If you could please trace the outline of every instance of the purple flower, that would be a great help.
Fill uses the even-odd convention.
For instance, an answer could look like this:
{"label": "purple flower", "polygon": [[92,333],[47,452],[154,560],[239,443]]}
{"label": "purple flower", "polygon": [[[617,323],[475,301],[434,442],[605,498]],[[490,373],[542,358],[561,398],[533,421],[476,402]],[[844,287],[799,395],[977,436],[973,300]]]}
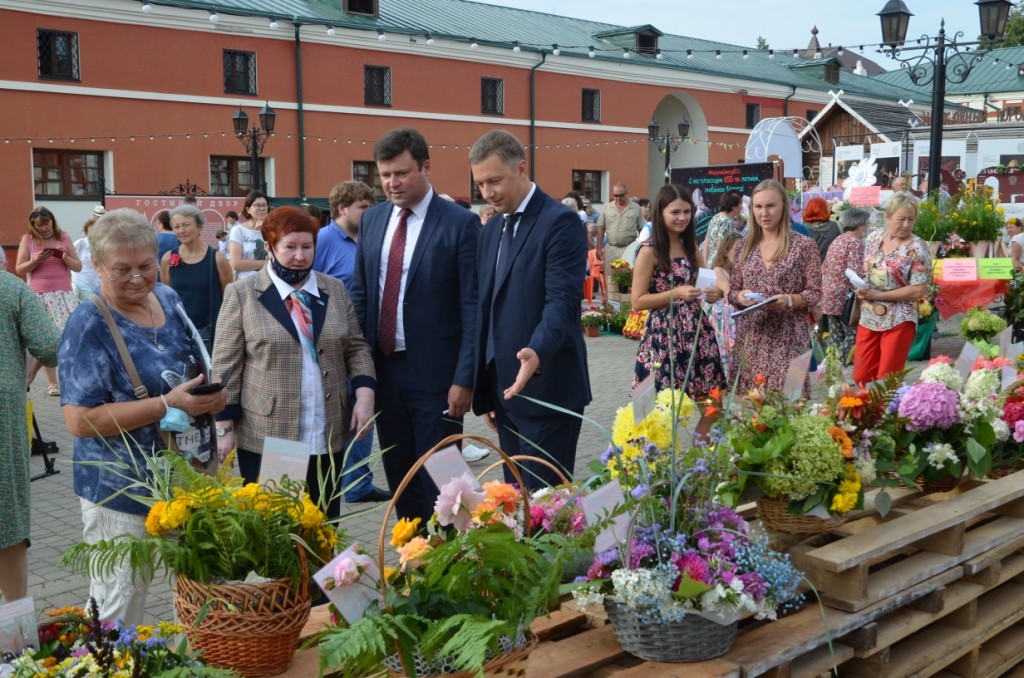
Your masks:
{"label": "purple flower", "polygon": [[470,473],[466,472],[463,475],[452,479],[441,488],[434,508],[438,518],[438,523],[443,526],[453,525],[457,531],[464,532],[468,527],[471,521],[473,512],[486,497],[485,493],[475,490],[475,481]]}
{"label": "purple flower", "polygon": [[1024,442],[1024,420],[1019,420],[1014,424],[1013,438],[1016,442],[1020,443]]}
{"label": "purple flower", "polygon": [[640,499],[647,492],[648,486],[645,484],[641,483],[631,490],[631,495],[636,499]]}
{"label": "purple flower", "polygon": [[886,410],[888,414],[893,414],[897,412],[901,401],[903,397],[910,389],[910,385],[905,384],[900,386],[893,398],[888,405]]}
{"label": "purple flower", "polygon": [[959,416],[957,410],[959,397],[957,393],[941,383],[929,382],[918,382],[909,389],[900,402],[898,410],[900,416],[909,419],[911,428],[920,431],[934,428],[947,429],[959,422]]}
{"label": "purple flower", "polygon": [[744,592],[748,594],[756,600],[761,600],[765,597],[766,589],[765,582],[757,572],[748,572],[740,575],[740,579],[744,585]]}
{"label": "purple flower", "polygon": [[607,465],[609,461],[617,452],[621,452],[622,451],[613,446],[609,446],[601,456],[601,463]]}

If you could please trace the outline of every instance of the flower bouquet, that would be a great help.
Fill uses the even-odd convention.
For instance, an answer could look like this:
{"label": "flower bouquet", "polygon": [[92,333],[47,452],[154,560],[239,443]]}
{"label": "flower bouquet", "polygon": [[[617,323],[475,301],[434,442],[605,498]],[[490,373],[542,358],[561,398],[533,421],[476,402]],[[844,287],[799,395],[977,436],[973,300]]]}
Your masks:
{"label": "flower bouquet", "polygon": [[[546,613],[557,597],[563,557],[572,541],[553,532],[530,533],[530,526],[538,517],[526,496],[507,482],[489,481],[480,488],[468,473],[442,485],[431,520],[423,527],[418,520],[400,519],[392,531],[390,543],[397,551],[399,567],[384,567],[378,581],[367,581],[366,569],[338,578],[341,586],[371,586],[381,594],[353,624],[343,620],[317,636],[322,666],[345,677],[375,675],[386,670],[392,675],[419,676],[453,674],[460,676],[482,675],[488,670],[523,666],[536,641],[528,631],[536,615]],[[377,561],[383,564],[385,539],[383,526]],[[440,442],[436,450],[450,443],[454,437]],[[416,473],[426,455],[408,473]],[[517,474],[508,457],[499,453]]]}
{"label": "flower bouquet", "polygon": [[630,310],[628,318],[623,330],[623,336],[627,338],[638,340],[642,338],[645,329],[648,312],[647,310]]}
{"label": "flower bouquet", "polygon": [[1006,329],[1008,323],[1004,319],[994,314],[982,307],[971,307],[959,324],[959,329],[964,339],[973,343],[981,349],[987,349],[991,341],[1000,333]]}
{"label": "flower bouquet", "polygon": [[969,181],[950,201],[952,209],[947,218],[951,229],[969,243],[992,242],[998,240],[1004,227],[1003,208],[996,206],[992,198],[992,189],[987,186],[976,186]]}
{"label": "flower bouquet", "polygon": [[861,470],[871,465],[855,456],[855,447],[849,433],[823,412],[802,402],[791,403],[780,393],[767,393],[759,382],[727,421],[724,430],[729,443],[738,455],[738,473],[731,483],[728,495],[732,503],[742,498],[751,479],[764,496],[757,500],[759,516],[766,525],[783,532],[818,532],[830,529],[852,510],[863,507],[863,484]]}
{"label": "flower bouquet", "polygon": [[625,292],[632,285],[633,273],[631,265],[626,261],[622,259],[615,259],[610,263],[611,275],[611,281],[618,286],[621,292]]}
{"label": "flower bouquet", "polygon": [[998,443],[993,447],[993,466],[989,476],[998,478],[1024,468],[1024,381],[1016,381],[1005,390],[1001,396],[1002,406],[999,418],[993,425]]}
{"label": "flower bouquet", "polygon": [[64,608],[47,612],[48,619],[39,628],[40,645],[39,649],[26,649],[19,657],[5,656],[5,661],[10,661],[13,671],[12,678],[84,678],[88,676],[184,678],[226,678],[237,675],[227,670],[204,667],[202,662],[189,652],[180,638],[185,629],[175,624],[161,622],[154,626],[122,627],[118,624],[98,621],[98,611],[94,600],[90,600],[89,612],[76,608]]}
{"label": "flower bouquet", "polygon": [[201,649],[207,664],[232,668],[245,675],[263,675],[284,670],[290,662],[310,610],[308,558],[325,562],[331,558],[341,537],[305,491],[304,484],[285,478],[277,485],[245,485],[231,473],[230,458],[213,477],[195,471],[187,461],[172,452],[147,454],[141,462],[151,471],[133,474],[150,480],[127,489],[128,494],[151,506],[146,520],[147,538],[125,536],[92,544],[78,543],[61,560],[78,572],[108,573],[127,557],[137,577],[151,577],[158,566],[174,574],[175,607],[193,648]]}
{"label": "flower bouquet", "polygon": [[899,415],[906,421],[906,435],[900,437],[899,445],[905,452],[898,460],[896,472],[908,487],[922,487],[926,492],[945,491],[955,487],[966,468],[978,478],[984,477],[992,467],[992,447],[997,439],[997,427],[1006,436],[1010,431],[999,422],[1001,411],[999,400],[1001,381],[1000,369],[1007,361],[997,358],[993,360],[979,358],[965,381],[946,356],[940,356],[930,362],[916,383],[899,392],[892,402]]}
{"label": "flower bouquet", "polygon": [[632,514],[630,533],[622,543],[596,556],[587,575],[588,583],[573,592],[581,604],[604,603],[620,644],[629,652],[643,658],[664,661],[693,661],[721,655],[731,647],[739,617],[747,614],[774,620],[777,606],[795,597],[801,574],[790,565],[788,557],[771,551],[764,534],[752,534],[746,520],[718,501],[717,492],[732,470],[732,456],[725,445],[682,445],[681,429],[693,420],[697,406],[679,391],[663,390],[656,396],[654,409],[638,423],[633,421],[633,407],[620,408],[613,432],[613,446],[605,453],[596,482],[618,481],[628,493],[626,509]]}

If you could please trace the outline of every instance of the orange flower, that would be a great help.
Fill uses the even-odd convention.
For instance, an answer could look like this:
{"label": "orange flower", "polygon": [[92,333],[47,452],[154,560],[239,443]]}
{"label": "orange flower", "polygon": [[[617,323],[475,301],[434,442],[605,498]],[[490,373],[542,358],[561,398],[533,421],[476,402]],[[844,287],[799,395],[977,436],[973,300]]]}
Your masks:
{"label": "orange flower", "polygon": [[519,495],[515,488],[510,484],[495,480],[483,483],[483,489],[487,496],[487,501],[495,507],[501,506],[504,513],[509,514],[515,512]]}
{"label": "orange flower", "polygon": [[863,406],[864,403],[862,399],[857,397],[851,396],[844,396],[840,398],[839,403],[840,406],[848,409],[852,409],[858,407]]}
{"label": "orange flower", "polygon": [[847,433],[841,428],[837,426],[833,426],[829,428],[829,433],[833,440],[840,445],[842,454],[844,458],[849,459],[853,458],[853,442]]}
{"label": "orange flower", "polygon": [[766,382],[766,378],[763,373],[759,373],[755,378],[754,381],[756,385],[764,385]]}

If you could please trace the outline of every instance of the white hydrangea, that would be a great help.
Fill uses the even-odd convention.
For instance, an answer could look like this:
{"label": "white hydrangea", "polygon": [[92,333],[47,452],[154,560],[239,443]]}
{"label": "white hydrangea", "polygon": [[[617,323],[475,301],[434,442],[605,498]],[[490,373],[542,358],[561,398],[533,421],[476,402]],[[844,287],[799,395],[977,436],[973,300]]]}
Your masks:
{"label": "white hydrangea", "polygon": [[997,442],[1004,442],[1008,440],[1010,436],[1010,431],[1008,425],[1000,418],[996,418],[992,423],[992,425]]}
{"label": "white hydrangea", "polygon": [[944,469],[947,463],[954,463],[959,460],[951,445],[944,443],[930,443],[923,449],[927,456],[929,465],[936,469]]}
{"label": "white hydrangea", "polygon": [[856,472],[860,475],[861,479],[862,485],[866,486],[872,484],[876,477],[876,468],[873,459],[862,457],[858,457],[853,460],[853,464]]}
{"label": "white hydrangea", "polygon": [[945,385],[952,390],[959,391],[963,383],[962,378],[957,370],[952,365],[944,363],[935,363],[925,368],[922,372],[920,377],[920,381],[940,383]]}

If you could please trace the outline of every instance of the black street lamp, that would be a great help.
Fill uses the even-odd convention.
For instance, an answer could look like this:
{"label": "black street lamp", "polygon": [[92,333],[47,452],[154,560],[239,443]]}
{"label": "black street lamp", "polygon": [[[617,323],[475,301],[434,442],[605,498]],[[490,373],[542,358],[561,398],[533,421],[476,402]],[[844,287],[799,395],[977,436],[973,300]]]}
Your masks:
{"label": "black street lamp", "polygon": [[675,152],[682,141],[687,138],[690,126],[689,120],[684,117],[677,124],[678,136],[674,136],[668,131],[663,135],[659,136],[660,126],[656,119],[652,119],[648,125],[649,141],[655,144],[660,152],[663,152],[665,156],[665,167],[664,172],[665,184],[670,183],[670,162],[671,152]]}
{"label": "black street lamp", "polygon": [[276,120],[276,113],[267,102],[258,114],[260,127],[248,128],[248,117],[241,107],[232,118],[233,127],[237,138],[242,142],[247,152],[250,156],[253,190],[260,188],[266,195],[267,191],[266,179],[260,171],[259,158],[269,137],[273,134]]}
{"label": "black street lamp", "polygon": [[[1008,0],[977,0],[983,41],[963,42],[964,32],[957,32],[951,39],[946,36],[943,19],[937,37],[922,35],[916,47],[904,47],[911,13],[902,0],[889,0],[879,14],[881,22],[883,51],[907,70],[910,78],[917,85],[932,84],[932,104],[928,171],[929,191],[941,188],[940,164],[943,129],[945,88],[947,80],[953,85],[965,82],[974,67],[992,47],[1003,39],[1008,16],[1012,3]],[[921,55],[901,59],[902,52],[913,52],[921,50]],[[983,45],[984,49],[971,51],[970,46]]]}

